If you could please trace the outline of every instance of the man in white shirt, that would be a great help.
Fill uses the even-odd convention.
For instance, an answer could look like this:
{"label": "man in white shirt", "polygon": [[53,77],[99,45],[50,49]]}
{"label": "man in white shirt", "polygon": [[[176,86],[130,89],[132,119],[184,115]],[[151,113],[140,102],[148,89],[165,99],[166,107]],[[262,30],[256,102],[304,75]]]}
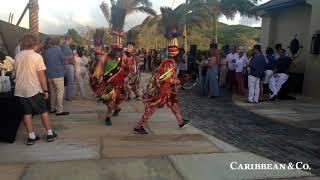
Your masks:
{"label": "man in white shirt", "polygon": [[36,37],[32,35],[25,35],[22,40],[21,44],[22,50],[16,57],[15,65],[14,65],[16,81],[15,96],[19,97],[20,102],[23,109],[24,118],[23,119],[28,135],[27,145],[33,145],[36,141],[40,140],[40,137],[35,135],[32,124],[32,114],[40,114],[42,122],[47,131],[47,141],[50,142],[54,141],[57,137],[57,134],[53,132],[50,121],[46,101],[49,95],[48,90],[47,82],[45,72],[46,68],[44,64],[43,59],[41,55],[35,52],[38,45],[38,41]]}
{"label": "man in white shirt", "polygon": [[244,75],[243,70],[244,72],[244,67],[246,66],[247,58],[245,55],[244,50],[242,47],[239,47],[239,57],[234,64],[236,73],[236,77],[238,88],[238,94],[242,96],[244,95]]}
{"label": "man in white shirt", "polygon": [[230,90],[233,90],[234,87],[237,87],[236,80],[236,73],[235,69],[236,71],[235,64],[236,60],[240,57],[239,56],[236,50],[236,47],[232,47],[231,52],[228,54],[226,59],[227,61],[228,72],[227,79],[229,83]]}

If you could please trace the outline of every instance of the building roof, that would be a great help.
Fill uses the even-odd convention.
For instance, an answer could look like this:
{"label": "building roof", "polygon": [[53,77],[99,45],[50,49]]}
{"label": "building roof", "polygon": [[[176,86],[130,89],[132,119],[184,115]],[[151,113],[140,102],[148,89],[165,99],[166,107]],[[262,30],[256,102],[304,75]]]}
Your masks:
{"label": "building roof", "polygon": [[[9,56],[14,57],[15,55],[15,48],[19,42],[19,41],[23,36],[24,34],[29,32],[29,30],[25,28],[20,27],[10,23],[0,20],[0,34],[1,38],[0,49],[4,50],[5,51],[6,50]],[[39,34],[40,38],[44,39],[49,36],[48,35],[41,33]]]}
{"label": "building roof", "polygon": [[272,10],[276,9],[283,8],[290,6],[301,4],[305,3],[305,0],[270,0],[270,1],[259,6],[252,9],[253,12],[263,11]]}

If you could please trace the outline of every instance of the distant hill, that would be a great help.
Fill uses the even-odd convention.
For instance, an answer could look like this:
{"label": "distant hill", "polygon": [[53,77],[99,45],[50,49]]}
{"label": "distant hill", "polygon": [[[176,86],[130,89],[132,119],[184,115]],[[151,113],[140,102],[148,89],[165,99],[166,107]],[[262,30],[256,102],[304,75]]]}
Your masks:
{"label": "distant hill", "polygon": [[[260,34],[261,30],[260,28],[252,27],[241,25],[227,25],[222,23],[218,23],[218,41],[220,49],[224,45],[229,44],[231,47],[232,45],[239,46],[243,46],[248,49],[249,48],[259,41]],[[161,20],[158,18],[157,20],[149,21],[147,19],[140,25],[131,28],[140,32],[138,43],[139,48],[151,49],[160,48],[166,47],[166,40],[158,30],[157,32],[157,22]],[[203,49],[201,50],[209,49],[209,45],[211,41],[212,33],[212,27],[204,28],[196,28],[198,27],[188,30],[188,41],[189,45],[194,44],[198,46],[198,49]],[[183,38],[179,38],[179,43],[182,48],[183,45]]]}

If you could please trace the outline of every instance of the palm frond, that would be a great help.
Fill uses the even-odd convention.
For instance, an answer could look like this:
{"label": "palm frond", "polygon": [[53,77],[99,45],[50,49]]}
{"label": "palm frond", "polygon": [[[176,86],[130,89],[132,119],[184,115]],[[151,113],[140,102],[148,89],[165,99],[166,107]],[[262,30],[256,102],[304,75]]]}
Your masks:
{"label": "palm frond", "polygon": [[222,0],[221,3],[221,7],[224,9],[228,10],[230,12],[235,11],[233,12],[240,13],[241,16],[245,16],[250,17],[254,16],[251,11],[251,9],[255,7],[255,5],[252,1],[248,0]]}
{"label": "palm frond", "polygon": [[138,38],[139,32],[134,30],[130,30],[129,32],[128,30],[127,37],[127,43],[131,43],[131,44],[135,45]]}
{"label": "palm frond", "polygon": [[100,7],[108,23],[110,23],[111,19],[111,17],[110,8],[108,4],[104,1],[104,2],[101,3]]}
{"label": "palm frond", "polygon": [[93,36],[95,46],[96,45],[100,46],[104,44],[104,41],[105,29],[101,28],[97,28],[95,34]]}
{"label": "palm frond", "polygon": [[117,0],[110,0],[111,6],[115,6],[117,2],[115,1]]}
{"label": "palm frond", "polygon": [[181,16],[178,16],[178,15],[172,8],[168,7],[161,7],[160,9],[162,17],[160,23],[160,29],[161,33],[163,33],[165,37],[169,38],[170,37],[169,33],[175,32],[178,33],[180,32],[182,24],[181,20]]}
{"label": "palm frond", "polygon": [[221,14],[225,15],[228,19],[233,19],[237,13],[240,13],[241,16],[252,17],[254,17],[254,14],[252,14],[251,9],[255,7],[260,0],[206,0],[208,5],[208,7],[210,10],[209,12],[214,15]]}
{"label": "palm frond", "polygon": [[152,10],[152,4],[150,0],[117,0],[115,4],[115,6],[122,8],[126,10],[126,14],[130,14],[135,11],[145,12],[146,13],[154,15],[156,14],[155,11]]}
{"label": "palm frond", "polygon": [[132,0],[132,4],[131,5],[135,7],[139,6],[143,6],[151,8],[152,6],[152,4],[150,0]]}
{"label": "palm frond", "polygon": [[126,10],[117,6],[112,6],[111,11],[111,19],[112,29],[116,31],[122,32],[123,30],[126,14]]}
{"label": "palm frond", "polygon": [[156,16],[157,15],[155,11],[151,8],[144,6],[138,6],[140,7],[133,8],[133,10],[146,13],[151,15]]}

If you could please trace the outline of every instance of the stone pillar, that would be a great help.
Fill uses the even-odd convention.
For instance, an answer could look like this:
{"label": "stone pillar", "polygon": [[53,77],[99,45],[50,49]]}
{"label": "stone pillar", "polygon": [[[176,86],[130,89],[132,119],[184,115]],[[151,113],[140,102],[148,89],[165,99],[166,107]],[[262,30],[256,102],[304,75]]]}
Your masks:
{"label": "stone pillar", "polygon": [[272,19],[270,15],[268,14],[266,14],[262,16],[262,23],[261,27],[262,31],[261,32],[260,41],[262,48],[262,49],[266,49],[267,47],[272,46],[272,25]]}
{"label": "stone pillar", "polygon": [[34,35],[39,38],[39,21],[38,10],[39,12],[38,0],[30,0],[29,3],[29,25],[30,33]]}
{"label": "stone pillar", "polygon": [[319,75],[320,69],[320,55],[315,55],[311,54],[311,44],[312,36],[315,32],[316,30],[320,30],[320,20],[319,22],[320,16],[320,1],[318,0],[307,0],[306,2],[312,6],[311,18],[310,21],[309,32],[307,40],[307,51],[309,55],[306,61],[306,67],[304,81],[304,87],[303,89],[304,95],[313,97],[318,98],[320,99],[320,84],[318,83],[317,83]]}

